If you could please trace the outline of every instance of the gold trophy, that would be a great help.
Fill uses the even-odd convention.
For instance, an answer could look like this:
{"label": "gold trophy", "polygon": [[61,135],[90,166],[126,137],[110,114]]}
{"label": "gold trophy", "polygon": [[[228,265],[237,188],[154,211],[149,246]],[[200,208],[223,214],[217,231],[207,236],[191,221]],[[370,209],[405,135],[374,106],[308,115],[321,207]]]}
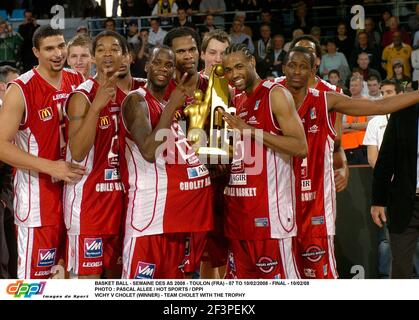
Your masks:
{"label": "gold trophy", "polygon": [[222,113],[224,111],[232,114],[236,114],[236,109],[229,106],[230,97],[228,83],[227,79],[224,76],[224,68],[220,65],[214,65],[211,71],[207,90],[204,98],[201,90],[195,90],[194,95],[194,101],[184,109],[185,116],[189,118],[188,135],[188,140],[192,142],[197,154],[202,155],[211,155],[225,157],[231,157],[232,150],[226,122],[223,120]]}

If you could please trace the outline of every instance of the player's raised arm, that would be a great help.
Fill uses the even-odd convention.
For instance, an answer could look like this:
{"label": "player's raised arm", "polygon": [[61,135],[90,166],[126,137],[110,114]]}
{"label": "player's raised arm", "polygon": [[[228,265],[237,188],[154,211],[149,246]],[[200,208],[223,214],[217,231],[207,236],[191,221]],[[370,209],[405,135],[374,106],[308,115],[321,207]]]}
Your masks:
{"label": "player's raised arm", "polygon": [[327,98],[329,111],[335,111],[346,114],[355,116],[372,115],[382,115],[389,114],[413,105],[419,102],[419,91],[414,91],[416,92],[407,93],[403,95],[395,97],[389,97],[384,99],[371,101],[366,99],[355,99],[332,92],[327,92]]}

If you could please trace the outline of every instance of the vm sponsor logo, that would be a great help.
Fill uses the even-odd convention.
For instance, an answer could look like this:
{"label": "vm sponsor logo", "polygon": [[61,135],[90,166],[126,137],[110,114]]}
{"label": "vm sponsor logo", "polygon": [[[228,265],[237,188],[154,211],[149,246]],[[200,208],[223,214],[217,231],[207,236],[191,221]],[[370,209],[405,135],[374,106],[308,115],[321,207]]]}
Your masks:
{"label": "vm sponsor logo", "polygon": [[85,258],[95,258],[102,257],[103,253],[103,245],[102,238],[86,238],[84,241],[84,254]]}
{"label": "vm sponsor logo", "polygon": [[136,273],[135,275],[135,279],[153,279],[154,277],[155,270],[156,266],[155,264],[148,263],[140,261],[139,260],[137,267]]}

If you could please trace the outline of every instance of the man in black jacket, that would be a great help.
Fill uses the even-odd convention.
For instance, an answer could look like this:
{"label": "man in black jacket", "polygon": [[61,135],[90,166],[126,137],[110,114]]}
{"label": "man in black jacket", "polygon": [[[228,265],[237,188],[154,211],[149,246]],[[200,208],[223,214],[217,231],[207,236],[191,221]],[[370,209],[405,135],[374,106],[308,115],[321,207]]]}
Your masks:
{"label": "man in black jacket", "polygon": [[411,278],[413,271],[413,258],[419,233],[419,213],[418,144],[418,126],[419,104],[395,113],[391,116],[387,126],[375,168],[373,177],[371,214],[374,221],[380,228],[387,220],[384,208],[387,207],[388,225],[392,255],[392,263],[391,278]]}

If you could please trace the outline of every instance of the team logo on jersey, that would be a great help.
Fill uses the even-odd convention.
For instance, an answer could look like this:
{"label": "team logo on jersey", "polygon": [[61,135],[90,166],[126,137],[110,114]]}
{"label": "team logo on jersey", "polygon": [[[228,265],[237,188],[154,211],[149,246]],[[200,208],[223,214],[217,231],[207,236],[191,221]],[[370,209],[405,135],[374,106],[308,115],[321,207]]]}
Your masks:
{"label": "team logo on jersey", "polygon": [[311,179],[306,179],[308,180],[301,180],[301,191],[310,191],[311,189]]}
{"label": "team logo on jersey", "polygon": [[314,225],[322,225],[326,222],[324,222],[324,217],[322,216],[316,216],[311,218],[311,224]]}
{"label": "team logo on jersey", "polygon": [[52,119],[53,117],[53,112],[51,107],[47,107],[38,111],[40,119],[43,121],[48,121]]}
{"label": "team logo on jersey", "polygon": [[267,227],[269,226],[269,222],[268,218],[255,218],[254,221],[255,227]]}
{"label": "team logo on jersey", "polygon": [[255,103],[254,111],[258,110],[260,105],[260,100],[257,100]]}
{"label": "team logo on jersey", "polygon": [[104,176],[104,180],[107,181],[119,180],[120,178],[120,176],[118,168],[113,168],[115,169],[105,169]]}
{"label": "team logo on jersey", "polygon": [[247,183],[247,174],[242,173],[240,174],[231,174],[230,177],[229,185],[246,185]]}
{"label": "team logo on jersey", "polygon": [[267,274],[273,271],[275,267],[276,266],[278,265],[278,261],[272,259],[272,258],[265,256],[263,256],[259,258],[256,264],[256,265],[262,272]]}
{"label": "team logo on jersey", "polygon": [[203,165],[200,165],[200,166],[189,168],[187,168],[188,178],[191,179],[199,178],[205,176],[207,176],[209,173],[207,167]]}
{"label": "team logo on jersey", "polygon": [[311,262],[315,263],[320,261],[325,254],[327,252],[319,246],[317,245],[311,245],[302,253],[302,257],[305,258]]}
{"label": "team logo on jersey", "polygon": [[306,268],[304,268],[304,271],[303,269],[305,277],[310,278],[316,278],[316,273],[314,269]]}
{"label": "team logo on jersey", "polygon": [[84,240],[84,257],[87,258],[95,258],[102,257],[103,253],[103,245],[102,238],[87,238],[85,239]]}
{"label": "team logo on jersey", "polygon": [[54,248],[50,248],[52,249],[39,249],[38,252],[38,267],[49,267],[54,265],[55,263],[56,249]]}
{"label": "team logo on jersey", "polygon": [[106,129],[110,127],[111,123],[110,118],[109,120],[109,116],[102,116],[101,118],[100,116],[99,123],[99,128],[104,129]]}
{"label": "team logo on jersey", "polygon": [[139,260],[137,267],[134,279],[153,279],[154,277],[155,270],[156,266],[155,264],[148,263],[140,261]]}
{"label": "team logo on jersey", "polygon": [[311,107],[310,113],[310,117],[312,120],[316,119],[316,111],[314,107],[312,109]]}
{"label": "team logo on jersey", "polygon": [[319,131],[319,127],[315,124],[309,128],[308,132],[311,133],[315,134]]}

